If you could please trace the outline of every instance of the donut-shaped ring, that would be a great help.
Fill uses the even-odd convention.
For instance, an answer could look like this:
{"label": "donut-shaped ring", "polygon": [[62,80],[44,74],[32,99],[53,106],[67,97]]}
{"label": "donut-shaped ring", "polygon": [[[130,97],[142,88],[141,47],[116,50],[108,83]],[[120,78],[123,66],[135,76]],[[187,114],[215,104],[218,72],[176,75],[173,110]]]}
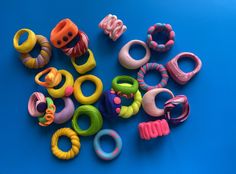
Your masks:
{"label": "donut-shaped ring", "polygon": [[[123,46],[119,53],[119,61],[122,66],[128,69],[135,69],[140,68],[140,67],[148,62],[150,58],[150,50],[146,44],[145,42],[138,40],[132,40],[128,42],[128,43]],[[134,45],[137,44],[143,46],[145,48],[146,52],[145,56],[141,59],[140,60],[136,60],[131,57],[129,53],[129,51],[132,45]]]}
{"label": "donut-shaped ring", "polygon": [[[53,135],[51,141],[51,148],[53,155],[54,155],[58,158],[64,160],[68,160],[73,158],[79,153],[80,147],[80,140],[76,133],[72,129],[68,128],[59,128]],[[59,149],[58,145],[58,141],[61,136],[65,136],[69,138],[70,138],[72,146],[71,149],[66,152]]]}
{"label": "donut-shaped ring", "polygon": [[[156,51],[163,52],[168,51],[174,44],[175,33],[172,28],[170,24],[168,24],[156,23],[156,24],[152,26],[148,29],[147,42],[148,46],[154,50]],[[164,44],[160,44],[153,40],[153,34],[157,33],[155,32],[163,32],[168,35],[168,41]]]}
{"label": "donut-shaped ring", "polygon": [[[137,78],[139,85],[143,90],[148,91],[152,89],[158,88],[162,88],[166,86],[169,78],[168,74],[165,67],[163,65],[155,63],[148,63],[146,64],[140,68],[139,72],[137,74]],[[151,70],[156,70],[160,72],[162,77],[162,79],[160,83],[154,86],[151,86],[145,83],[144,78],[144,77],[148,70],[149,71]]]}
{"label": "donut-shaped ring", "polygon": [[[104,129],[97,133],[97,134],[94,139],[94,147],[95,151],[98,156],[99,157],[104,160],[111,160],[118,156],[120,154],[122,147],[122,140],[118,133],[116,131],[109,129]],[[103,151],[101,147],[100,142],[102,136],[106,136],[106,135],[110,136],[115,140],[116,146],[114,150],[112,152],[108,153]]]}
{"label": "donut-shaped ring", "polygon": [[45,98],[44,94],[43,94],[39,92],[34,92],[30,97],[28,103],[28,110],[29,114],[33,117],[38,117],[43,115],[43,114],[46,110],[47,106],[46,102],[46,98]]}

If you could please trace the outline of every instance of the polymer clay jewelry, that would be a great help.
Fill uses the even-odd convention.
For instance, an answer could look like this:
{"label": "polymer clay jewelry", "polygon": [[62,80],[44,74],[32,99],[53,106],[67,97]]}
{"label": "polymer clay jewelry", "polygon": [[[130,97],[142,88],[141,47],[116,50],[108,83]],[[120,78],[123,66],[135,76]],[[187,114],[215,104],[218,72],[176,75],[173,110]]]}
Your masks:
{"label": "polymer clay jewelry", "polygon": [[[122,147],[122,142],[121,138],[117,132],[113,130],[109,129],[104,129],[97,133],[97,134],[94,139],[94,147],[95,151],[98,156],[99,157],[104,160],[111,160],[118,156],[120,154]],[[103,136],[107,136],[107,135],[113,138],[116,144],[116,145],[115,149],[111,152],[109,153],[103,151],[100,144],[101,138]]]}
{"label": "polymer clay jewelry", "polygon": [[[101,129],[103,124],[103,120],[101,115],[97,108],[91,105],[82,105],[75,110],[72,121],[72,126],[73,128],[79,135],[86,136],[94,135],[96,133]],[[82,130],[79,126],[77,120],[78,122],[78,117],[82,115],[85,115],[89,117],[90,119],[90,127],[86,130]]]}
{"label": "polymer clay jewelry", "polygon": [[[151,54],[149,49],[145,42],[138,40],[133,40],[129,42],[123,46],[119,53],[119,61],[122,66],[128,69],[135,69],[139,68],[143,65],[148,62],[150,58],[150,54]],[[132,45],[134,45],[137,44],[143,46],[145,48],[146,52],[145,56],[141,59],[140,60],[136,60],[131,57],[129,53],[129,51]]]}
{"label": "polymer clay jewelry", "polygon": [[43,114],[46,110],[47,106],[46,102],[46,98],[45,98],[44,94],[43,94],[39,92],[34,92],[30,97],[28,103],[28,110],[29,114],[33,117],[38,117],[43,115]]}
{"label": "polymer clay jewelry", "polygon": [[[202,62],[201,61],[195,54],[188,52],[182,52],[176,56],[171,60],[167,63],[166,67],[172,78],[178,83],[182,85],[186,84],[192,78],[199,72],[202,66]],[[182,58],[189,58],[193,60],[194,60],[195,64],[196,64],[195,69],[191,72],[186,73],[181,70],[178,65],[178,61]]]}
{"label": "polymer clay jewelry", "polygon": [[[190,111],[189,106],[188,100],[186,96],[182,95],[179,95],[172,98],[166,102],[164,107],[165,115],[166,119],[172,124],[177,125],[185,121],[188,117]],[[173,118],[171,116],[171,111],[178,105],[182,105],[182,114],[176,118],[177,117]]]}
{"label": "polymer clay jewelry", "polygon": [[[68,128],[59,128],[53,135],[51,141],[51,148],[53,155],[54,155],[58,158],[64,160],[68,160],[73,158],[79,153],[80,147],[80,140],[76,133],[72,129]],[[59,149],[58,145],[58,141],[61,136],[65,136],[69,138],[70,138],[72,146],[71,149],[66,152]]]}
{"label": "polymer clay jewelry", "polygon": [[[139,72],[137,74],[137,78],[139,85],[143,90],[148,91],[152,89],[158,88],[162,88],[166,86],[169,78],[168,74],[165,67],[163,65],[155,63],[148,63],[146,64],[140,68]],[[145,74],[149,71],[151,70],[156,70],[160,72],[161,73],[162,79],[160,83],[154,86],[151,86],[145,83],[144,78]]]}
{"label": "polymer clay jewelry", "polygon": [[76,58],[78,57],[72,57],[71,60],[72,63],[77,72],[81,74],[85,74],[87,72],[92,70],[96,65],[96,61],[92,52],[89,48],[87,53],[89,54],[87,62],[82,65],[77,65],[76,63],[76,59],[80,59],[80,57]]}
{"label": "polymer clay jewelry", "polygon": [[170,90],[169,90],[165,88],[155,88],[157,89],[153,89],[145,93],[142,100],[142,105],[145,112],[151,116],[155,117],[159,117],[164,115],[164,109],[161,109],[156,106],[155,101],[156,96],[161,93],[164,92],[168,93],[173,99],[174,95]]}
{"label": "polymer clay jewelry", "polygon": [[146,122],[143,122],[138,125],[139,130],[140,138],[146,140],[150,140],[150,139],[168,135],[170,132],[169,126],[166,120],[164,119],[160,120]]}
{"label": "polymer clay jewelry", "polygon": [[[156,24],[152,26],[148,29],[147,42],[148,46],[154,50],[156,51],[163,52],[168,51],[174,44],[175,33],[172,28],[170,24],[168,24],[156,23]],[[168,41],[164,44],[160,44],[153,40],[153,35],[157,32],[162,32],[167,35],[168,35]]]}
{"label": "polymer clay jewelry", "polygon": [[[83,75],[76,79],[75,83],[74,84],[74,96],[78,102],[80,102],[82,104],[90,104],[94,103],[98,100],[102,93],[103,87],[102,81],[97,77],[93,75]],[[95,91],[92,95],[88,96],[84,96],[82,92],[81,86],[84,81],[89,81],[93,82],[96,86],[96,90]]]}
{"label": "polymer clay jewelry", "polygon": [[116,15],[108,14],[99,24],[99,28],[103,29],[105,34],[109,35],[110,38],[114,41],[116,41],[127,29],[127,27],[123,24],[122,20],[118,19]]}

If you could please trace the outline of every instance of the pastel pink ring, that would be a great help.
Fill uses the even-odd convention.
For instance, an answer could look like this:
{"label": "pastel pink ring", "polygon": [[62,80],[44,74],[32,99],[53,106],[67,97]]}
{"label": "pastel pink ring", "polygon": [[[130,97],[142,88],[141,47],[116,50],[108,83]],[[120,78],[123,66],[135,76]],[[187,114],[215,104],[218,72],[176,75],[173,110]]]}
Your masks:
{"label": "pastel pink ring", "polygon": [[45,96],[43,96],[45,95],[39,92],[34,92],[30,97],[28,103],[28,110],[29,114],[33,117],[38,117],[43,115],[47,107],[46,100]]}
{"label": "pastel pink ring", "polygon": [[[136,69],[140,68],[140,67],[148,62],[150,58],[150,50],[146,44],[146,43],[140,40],[132,40],[123,46],[119,53],[119,61],[122,66],[128,69]],[[145,56],[141,59],[140,60],[136,60],[131,57],[129,53],[129,51],[132,45],[134,45],[137,44],[143,46],[145,48],[146,52]]]}

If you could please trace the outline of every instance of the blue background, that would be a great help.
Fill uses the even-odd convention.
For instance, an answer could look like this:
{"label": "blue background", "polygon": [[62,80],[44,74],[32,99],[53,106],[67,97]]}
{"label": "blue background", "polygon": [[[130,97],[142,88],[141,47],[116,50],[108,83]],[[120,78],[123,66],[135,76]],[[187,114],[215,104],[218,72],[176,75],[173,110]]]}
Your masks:
{"label": "blue background", "polygon": [[[235,67],[236,11],[236,0],[200,0],[196,1],[182,0],[175,1],[167,0],[163,1],[151,0],[92,0],[50,1],[10,0],[1,2],[0,9],[1,30],[0,34],[1,42],[0,60],[1,98],[1,141],[0,174],[15,173],[94,173],[98,174],[103,173],[236,173],[235,164],[236,160],[235,111]],[[170,80],[167,87],[177,94],[184,94],[188,96],[191,108],[191,113],[188,120],[184,124],[172,129],[169,136],[146,142],[139,139],[137,128],[138,122],[147,121],[151,119],[141,108],[139,114],[127,120],[121,120],[111,123],[105,121],[104,128],[112,128],[118,131],[123,140],[123,147],[122,152],[118,158],[109,162],[104,162],[97,157],[93,149],[93,137],[81,137],[81,149],[79,154],[75,159],[68,161],[60,161],[51,154],[50,147],[51,134],[60,127],[70,127],[71,123],[43,128],[37,125],[37,120],[29,116],[27,112],[27,104],[30,94],[35,91],[46,91],[34,83],[34,76],[39,70],[30,70],[24,67],[19,59],[19,54],[13,49],[12,40],[15,32],[19,29],[24,27],[32,29],[35,33],[44,35],[49,38],[51,29],[56,25],[58,21],[66,17],[71,18],[79,27],[86,32],[90,39],[89,47],[94,53],[98,65],[91,73],[96,75],[102,79],[105,89],[110,89],[111,81],[116,75],[127,74],[136,77],[137,71],[126,70],[120,66],[117,57],[120,48],[128,41],[134,39],[146,40],[147,28],[157,22],[170,23],[176,33],[176,41],[174,47],[168,53],[162,54],[153,53],[150,61],[164,64],[180,52],[189,51],[199,56],[203,62],[203,67],[200,72],[191,82],[184,86],[180,86]],[[112,42],[98,27],[99,21],[109,13],[116,14],[128,27],[127,31],[117,42]],[[73,68],[68,57],[64,56],[60,50],[53,48],[53,56],[48,66],[54,66],[58,68],[69,70],[76,79],[79,75]],[[149,83],[154,84],[159,80],[158,73],[152,73],[145,78]],[[139,48],[130,50],[133,56],[141,58],[145,51]],[[91,93],[94,87],[90,82],[82,86],[86,94]],[[111,150],[113,145],[111,139],[105,139],[103,145],[106,150]],[[62,139],[59,146],[65,150],[71,145],[67,139]],[[191,70],[192,62],[184,61],[181,66],[186,70]],[[84,128],[88,122],[84,117],[81,121]],[[157,101],[158,106],[164,103]]]}

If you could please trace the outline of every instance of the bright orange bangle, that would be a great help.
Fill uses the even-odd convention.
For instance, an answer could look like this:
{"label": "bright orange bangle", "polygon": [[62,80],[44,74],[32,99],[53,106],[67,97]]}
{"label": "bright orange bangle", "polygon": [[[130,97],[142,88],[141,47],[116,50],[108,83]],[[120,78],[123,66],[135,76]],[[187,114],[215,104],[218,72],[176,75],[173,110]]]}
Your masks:
{"label": "bright orange bangle", "polygon": [[79,30],[78,29],[77,25],[73,23],[70,19],[64,19],[60,21],[51,32],[50,39],[53,45],[57,48],[61,48],[68,44],[71,40],[77,36]]}

